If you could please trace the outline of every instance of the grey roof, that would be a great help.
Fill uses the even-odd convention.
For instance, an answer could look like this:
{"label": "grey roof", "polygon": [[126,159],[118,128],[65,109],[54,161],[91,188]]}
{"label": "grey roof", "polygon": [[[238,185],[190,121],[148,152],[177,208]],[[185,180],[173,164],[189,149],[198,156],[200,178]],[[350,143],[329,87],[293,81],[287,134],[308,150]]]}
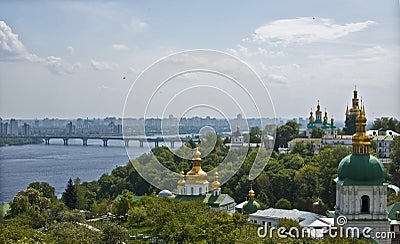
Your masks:
{"label": "grey roof", "polygon": [[251,217],[257,217],[275,219],[282,219],[284,218],[296,220],[299,222],[300,226],[307,226],[314,222],[316,220],[325,217],[325,216],[310,212],[304,211],[300,211],[296,209],[288,210],[284,209],[280,209],[271,208],[264,210],[258,210],[258,211],[254,213],[249,215]]}

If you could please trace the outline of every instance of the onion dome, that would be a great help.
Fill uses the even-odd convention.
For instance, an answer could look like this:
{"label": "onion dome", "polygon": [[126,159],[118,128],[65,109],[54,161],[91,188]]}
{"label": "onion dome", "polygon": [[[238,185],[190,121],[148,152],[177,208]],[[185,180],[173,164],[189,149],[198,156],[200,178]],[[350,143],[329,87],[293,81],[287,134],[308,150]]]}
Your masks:
{"label": "onion dome", "polygon": [[260,209],[260,204],[256,201],[254,200],[255,196],[255,193],[251,185],[248,196],[248,201],[243,206],[243,213],[247,214],[251,214],[256,212],[256,211]]}
{"label": "onion dome", "polygon": [[196,183],[194,184],[208,182],[207,179],[207,173],[201,169],[201,152],[196,148],[193,154],[192,164],[192,168],[186,175],[186,179],[187,183]]}
{"label": "onion dome", "polygon": [[215,172],[214,175],[214,180],[211,184],[211,189],[214,190],[218,190],[222,189],[220,187],[221,185],[218,178],[218,172]]}

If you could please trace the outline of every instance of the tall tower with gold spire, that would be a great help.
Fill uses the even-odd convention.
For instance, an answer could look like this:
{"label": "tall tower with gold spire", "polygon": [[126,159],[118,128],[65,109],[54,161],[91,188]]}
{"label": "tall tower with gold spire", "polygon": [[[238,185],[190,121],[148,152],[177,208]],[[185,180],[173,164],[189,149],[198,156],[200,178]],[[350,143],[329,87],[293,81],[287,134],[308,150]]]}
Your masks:
{"label": "tall tower with gold spire", "polygon": [[356,131],[356,120],[359,115],[360,115],[361,111],[359,104],[358,92],[356,88],[356,86],[353,92],[352,105],[353,106],[349,109],[347,105],[345,116],[345,126],[344,131],[347,135],[351,135],[355,133]]}
{"label": "tall tower with gold spire", "polygon": [[[338,168],[338,176],[335,180],[336,186],[335,224],[338,224],[338,219],[343,216],[347,218],[347,223],[344,228],[348,227],[357,228],[361,231],[366,227],[372,228],[371,235],[373,238],[377,232],[388,232],[390,225],[387,212],[387,186],[385,169],[381,161],[370,154],[370,139],[366,132],[366,119],[364,106],[363,105],[356,120],[356,131],[352,137],[352,141],[353,153],[342,159]],[[379,243],[390,243],[389,239],[382,240]],[[358,102],[354,103],[358,106]]]}

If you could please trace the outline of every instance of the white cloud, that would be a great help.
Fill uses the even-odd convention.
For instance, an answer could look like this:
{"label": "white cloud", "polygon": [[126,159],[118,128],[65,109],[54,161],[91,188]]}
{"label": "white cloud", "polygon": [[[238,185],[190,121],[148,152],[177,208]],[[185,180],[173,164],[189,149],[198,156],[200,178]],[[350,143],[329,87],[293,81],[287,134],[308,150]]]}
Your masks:
{"label": "white cloud", "polygon": [[283,19],[274,21],[264,25],[256,29],[252,36],[252,40],[256,42],[266,42],[273,45],[303,44],[317,42],[325,40],[332,40],[340,38],[354,32],[362,31],[376,22],[368,20],[369,21],[341,24],[336,24],[332,19],[308,17],[300,17],[302,18],[290,19]]}
{"label": "white cloud", "polygon": [[288,81],[287,77],[283,75],[273,74],[268,74],[270,75],[266,75],[268,76],[264,78],[268,79],[267,80],[273,83],[284,84],[288,83]]}
{"label": "white cloud", "polygon": [[76,73],[80,68],[81,66],[82,65],[78,62],[72,64],[65,61],[60,57],[53,56],[49,56],[46,60],[46,64],[48,68],[51,73],[59,75],[70,74]]}
{"label": "white cloud", "polygon": [[97,61],[92,59],[91,61],[91,65],[94,70],[112,70],[116,68],[118,66],[114,63],[110,63],[103,61]]}
{"label": "white cloud", "polygon": [[148,26],[149,25],[145,22],[137,18],[132,18],[130,22],[128,28],[129,26],[129,29],[135,32],[138,31],[146,29]]}
{"label": "white cloud", "polygon": [[251,57],[255,57],[264,58],[268,57],[269,58],[274,57],[272,58],[279,57],[283,57],[287,55],[285,52],[278,50],[280,51],[273,51],[272,49],[268,49],[259,47],[246,47],[240,44],[239,44],[234,48],[229,48],[228,47],[227,52],[235,56],[248,58]]}
{"label": "white cloud", "polygon": [[23,43],[19,39],[17,34],[13,33],[12,29],[8,26],[6,22],[0,20],[0,61],[3,60],[8,61],[17,60],[40,61],[41,59],[36,55],[29,52],[28,51]]}
{"label": "white cloud", "polygon": [[112,47],[114,50],[119,50],[124,51],[122,50],[127,50],[129,49],[126,45],[122,44],[113,44]]}
{"label": "white cloud", "polygon": [[75,50],[72,46],[68,46],[67,48],[70,55],[74,55],[75,54]]}

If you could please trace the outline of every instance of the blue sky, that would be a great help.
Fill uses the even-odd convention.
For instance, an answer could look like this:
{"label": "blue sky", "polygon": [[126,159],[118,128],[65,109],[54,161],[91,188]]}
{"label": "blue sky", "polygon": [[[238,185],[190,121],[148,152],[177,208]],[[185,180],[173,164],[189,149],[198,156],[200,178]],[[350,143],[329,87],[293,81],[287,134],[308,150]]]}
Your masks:
{"label": "blue sky", "polygon": [[[392,116],[400,118],[400,100],[398,95],[400,90],[400,16],[399,1],[364,1],[252,1],[248,3],[238,3],[231,1],[117,1],[0,1],[0,117],[35,118],[56,117],[60,118],[122,116],[122,111],[129,88],[141,71],[160,58],[173,53],[191,49],[215,49],[238,57],[251,66],[258,74],[268,89],[278,117],[307,117],[311,106],[314,110],[318,99],[331,116],[343,121],[346,104],[351,102],[352,91],[356,85],[365,102],[367,117]],[[222,108],[230,118],[238,114],[228,106]],[[179,82],[175,82],[175,90],[179,91]],[[212,103],[216,98],[210,98],[207,102]]]}

